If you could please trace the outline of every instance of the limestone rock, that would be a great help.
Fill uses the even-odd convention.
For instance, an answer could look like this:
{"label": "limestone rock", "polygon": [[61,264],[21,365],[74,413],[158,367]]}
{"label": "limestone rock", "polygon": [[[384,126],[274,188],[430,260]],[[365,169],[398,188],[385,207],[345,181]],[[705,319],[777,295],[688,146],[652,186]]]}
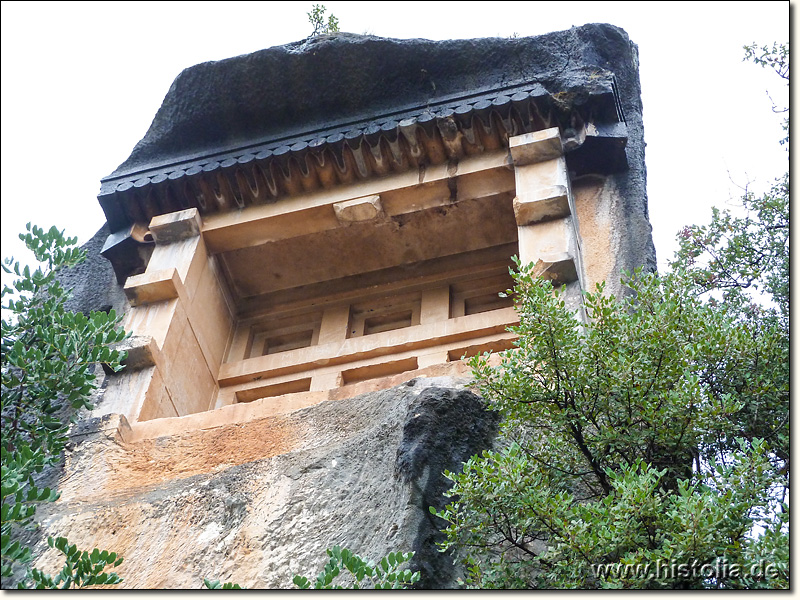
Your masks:
{"label": "limestone rock", "polygon": [[36,567],[55,570],[61,557],[46,547],[45,535],[64,535],[80,547],[99,547],[119,552],[126,560],[117,570],[127,588],[198,588],[205,576],[255,588],[287,588],[294,574],[316,575],[326,560],[325,549],[338,544],[374,560],[392,551],[416,551],[412,567],[423,571],[420,587],[453,587],[459,572],[449,557],[435,550],[440,525],[429,511],[430,504],[441,508],[441,493],[448,487],[443,470],[459,470],[462,462],[491,445],[498,420],[466,386],[468,381],[442,377],[414,379],[401,386],[336,402],[328,402],[269,419],[126,444],[109,427],[113,417],[78,427],[60,479],[61,498],[56,503],[41,506],[37,514],[44,527],[37,552],[45,552]]}

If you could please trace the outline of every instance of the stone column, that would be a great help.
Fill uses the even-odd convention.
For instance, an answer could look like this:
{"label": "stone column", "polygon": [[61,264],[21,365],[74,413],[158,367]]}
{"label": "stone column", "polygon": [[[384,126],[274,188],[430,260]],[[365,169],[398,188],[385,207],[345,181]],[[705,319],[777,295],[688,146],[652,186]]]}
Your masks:
{"label": "stone column", "polygon": [[145,272],[128,278],[123,288],[133,308],[128,315],[125,328],[131,332],[129,368],[111,382],[106,394],[111,402],[104,402],[104,411],[124,414],[130,422],[155,418],[179,416],[207,410],[212,406],[218,389],[217,376],[232,329],[232,311],[227,300],[214,262],[208,254],[201,235],[201,221],[196,208],[154,217],[148,227],[156,244]]}
{"label": "stone column", "polygon": [[551,279],[557,284],[567,284],[581,279],[579,236],[575,219],[574,202],[558,127],[509,138],[509,146],[514,165],[516,184],[516,196],[513,201],[518,230],[519,255],[523,264],[533,263],[539,275]]}

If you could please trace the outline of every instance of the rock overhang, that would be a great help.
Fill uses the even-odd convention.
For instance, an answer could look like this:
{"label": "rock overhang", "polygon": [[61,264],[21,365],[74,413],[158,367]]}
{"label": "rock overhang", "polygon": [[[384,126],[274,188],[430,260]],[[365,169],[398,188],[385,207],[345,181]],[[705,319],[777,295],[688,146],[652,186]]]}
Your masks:
{"label": "rock overhang", "polygon": [[121,167],[103,180],[99,198],[112,231],[119,235],[137,223],[146,226],[152,216],[195,206],[205,214],[276,201],[280,197],[443,162],[501,147],[509,136],[558,125],[564,132],[570,167],[577,171],[618,171],[627,167],[624,95],[618,92],[619,81],[625,87],[637,69],[630,59],[632,45],[623,30],[610,25],[593,24],[532,38],[433,41],[425,40],[395,40],[348,34],[323,36],[220,61],[200,64],[183,71],[172,85],[148,132]]}

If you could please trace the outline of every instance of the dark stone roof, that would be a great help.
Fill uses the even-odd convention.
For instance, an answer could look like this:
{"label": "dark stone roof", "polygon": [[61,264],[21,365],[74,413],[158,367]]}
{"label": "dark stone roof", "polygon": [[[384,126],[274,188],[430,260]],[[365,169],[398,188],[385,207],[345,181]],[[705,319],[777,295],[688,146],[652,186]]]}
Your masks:
{"label": "dark stone roof", "polygon": [[[281,196],[459,158],[501,146],[509,136],[556,125],[565,130],[594,122],[599,139],[611,140],[610,150],[599,154],[607,164],[583,164],[577,143],[571,168],[617,171],[625,167],[625,104],[640,113],[636,53],[624,31],[611,25],[593,24],[536,37],[510,39],[494,38],[443,41],[386,39],[342,33],[316,38],[188,68],[176,78],[146,134],[123,164],[102,181],[100,200],[112,231],[119,231],[134,222],[147,224],[152,216],[195,205],[204,213],[275,201]],[[632,92],[619,93],[620,82]]]}

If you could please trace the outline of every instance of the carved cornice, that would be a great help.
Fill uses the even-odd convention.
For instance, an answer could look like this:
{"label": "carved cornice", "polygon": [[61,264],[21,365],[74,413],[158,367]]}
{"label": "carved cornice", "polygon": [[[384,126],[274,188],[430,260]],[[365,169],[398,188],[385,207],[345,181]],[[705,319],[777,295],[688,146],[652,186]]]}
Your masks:
{"label": "carved cornice", "polygon": [[147,224],[153,216],[194,207],[204,214],[240,209],[250,205],[274,202],[283,197],[446,162],[505,147],[508,137],[556,126],[564,132],[568,150],[575,150],[582,146],[587,136],[609,140],[610,162],[604,169],[616,170],[625,164],[624,151],[626,133],[613,78],[604,76],[584,87],[580,98],[573,92],[550,94],[538,83],[517,85],[465,97],[451,98],[432,105],[401,110],[362,121],[337,124],[328,129],[299,133],[293,136],[187,158],[181,161],[109,177],[103,180],[99,199],[113,232],[136,223]]}

